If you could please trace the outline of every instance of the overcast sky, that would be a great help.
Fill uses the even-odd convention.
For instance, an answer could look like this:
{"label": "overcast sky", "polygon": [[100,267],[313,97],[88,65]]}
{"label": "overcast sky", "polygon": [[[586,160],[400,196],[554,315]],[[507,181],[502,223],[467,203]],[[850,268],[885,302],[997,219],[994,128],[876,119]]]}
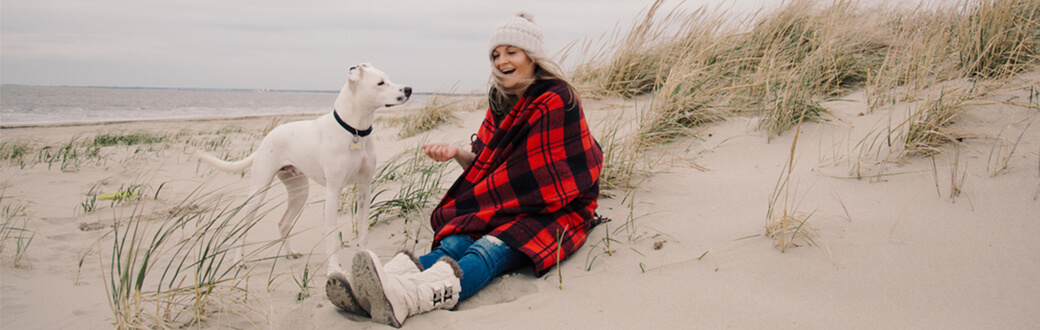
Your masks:
{"label": "overcast sky", "polygon": [[[337,90],[343,85],[348,67],[365,61],[388,73],[394,82],[409,85],[421,92],[448,91],[457,83],[456,93],[485,89],[490,70],[486,47],[492,28],[518,11],[530,12],[544,32],[548,51],[555,52],[571,42],[588,39],[597,40],[616,29],[618,24],[627,28],[653,0],[524,0],[520,1],[460,0],[436,1],[422,0],[314,1],[220,0],[3,0],[0,4],[0,81],[4,84],[143,87]],[[779,0],[730,0],[724,6],[747,12]],[[681,7],[694,8],[710,3],[713,8],[722,1],[688,0]],[[672,9],[680,1],[669,1],[663,7]]]}

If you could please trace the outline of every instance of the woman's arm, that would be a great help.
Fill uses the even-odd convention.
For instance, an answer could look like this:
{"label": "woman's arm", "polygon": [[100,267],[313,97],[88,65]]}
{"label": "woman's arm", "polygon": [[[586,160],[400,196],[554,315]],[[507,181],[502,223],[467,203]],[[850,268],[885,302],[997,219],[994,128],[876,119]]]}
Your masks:
{"label": "woman's arm", "polygon": [[453,159],[464,169],[468,168],[475,158],[477,156],[471,152],[462,149],[453,145],[442,143],[435,143],[421,146],[427,156],[436,161],[441,162]]}

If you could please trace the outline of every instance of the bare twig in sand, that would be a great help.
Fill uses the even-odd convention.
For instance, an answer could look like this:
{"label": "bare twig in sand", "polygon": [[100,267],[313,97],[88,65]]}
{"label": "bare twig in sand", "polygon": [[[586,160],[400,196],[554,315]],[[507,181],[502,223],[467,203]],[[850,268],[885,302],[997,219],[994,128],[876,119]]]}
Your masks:
{"label": "bare twig in sand", "polygon": [[556,256],[557,264],[556,266],[558,279],[559,289],[563,291],[563,283],[562,266],[561,261],[562,251],[563,237],[569,229],[569,226],[565,226],[562,231],[558,233],[556,241],[557,243],[555,247],[556,249]]}
{"label": "bare twig in sand", "polygon": [[939,183],[935,158],[934,156],[930,157],[932,168],[933,178],[938,196],[941,198],[942,196],[939,185]]}
{"label": "bare twig in sand", "polygon": [[844,213],[848,222],[852,222],[852,218],[850,213],[848,209],[843,201],[840,196],[835,192],[833,195],[834,197],[838,202],[840,206],[841,206]]}
{"label": "bare twig in sand", "polygon": [[[949,198],[950,196],[951,201],[955,201],[956,197],[960,195],[963,184],[966,177],[967,172],[966,170],[963,174],[959,173],[960,146],[957,144],[955,144],[955,151],[954,158],[952,162],[950,173],[950,180],[951,188]],[[958,175],[961,175],[959,180]]]}

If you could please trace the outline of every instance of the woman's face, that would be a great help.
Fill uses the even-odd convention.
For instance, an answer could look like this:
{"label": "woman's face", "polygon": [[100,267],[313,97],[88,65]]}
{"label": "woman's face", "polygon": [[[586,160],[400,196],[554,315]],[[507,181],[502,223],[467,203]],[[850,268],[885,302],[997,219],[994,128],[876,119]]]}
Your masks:
{"label": "woman's face", "polygon": [[494,49],[491,56],[493,66],[501,73],[502,85],[506,88],[513,88],[519,85],[523,81],[533,78],[535,66],[532,61],[522,49],[513,46],[505,45],[501,45]]}

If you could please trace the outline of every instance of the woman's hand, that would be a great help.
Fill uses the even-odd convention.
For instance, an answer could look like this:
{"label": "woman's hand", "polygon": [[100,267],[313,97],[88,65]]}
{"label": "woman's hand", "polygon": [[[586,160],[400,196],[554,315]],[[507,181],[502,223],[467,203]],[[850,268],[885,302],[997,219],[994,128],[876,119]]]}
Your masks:
{"label": "woman's hand", "polygon": [[452,159],[454,159],[464,168],[468,167],[472,162],[475,157],[475,154],[463,150],[456,146],[444,143],[433,143],[431,144],[423,145],[422,148],[426,155],[435,161],[442,162]]}
{"label": "woman's hand", "polygon": [[422,148],[427,156],[438,162],[443,162],[452,159],[461,152],[460,148],[455,146],[443,143],[434,143],[432,144],[423,145]]}

